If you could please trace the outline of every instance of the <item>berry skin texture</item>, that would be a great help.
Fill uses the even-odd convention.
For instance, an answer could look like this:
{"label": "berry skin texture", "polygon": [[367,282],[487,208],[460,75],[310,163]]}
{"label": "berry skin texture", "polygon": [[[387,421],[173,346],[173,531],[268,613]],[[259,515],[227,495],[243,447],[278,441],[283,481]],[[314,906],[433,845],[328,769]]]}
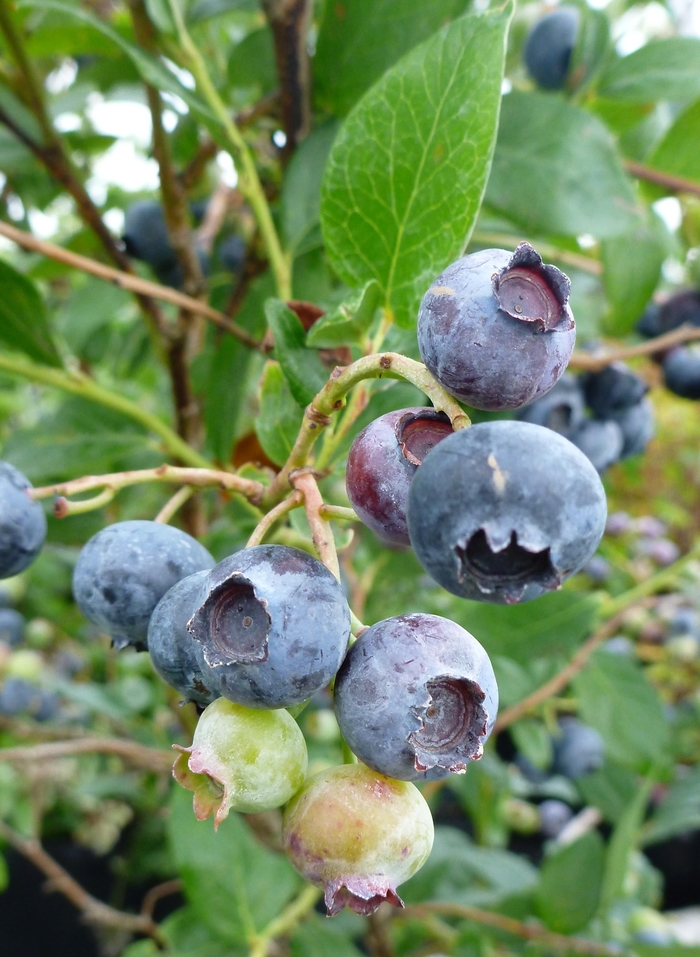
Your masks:
{"label": "berry skin texture", "polygon": [[569,438],[582,426],[585,420],[585,405],[578,378],[565,372],[552,389],[539,399],[516,412],[517,419],[545,427]]}
{"label": "berry skin texture", "polygon": [[432,848],[434,833],[433,822],[427,803],[413,784],[389,779],[360,764],[333,767],[313,777],[286,808],[283,820],[283,840],[285,851],[295,869],[307,880],[323,889],[328,916],[336,916],[346,905],[358,914],[369,915],[386,901],[402,908],[403,903],[396,891],[397,886],[415,874],[426,861]]}
{"label": "berry skin texture", "polygon": [[604,746],[602,738],[596,730],[574,718],[563,718],[560,723],[561,735],[554,740],[554,771],[570,778],[576,778],[592,772],[600,768],[604,760]]}
{"label": "berry skin texture", "polygon": [[188,625],[190,632],[202,646],[204,659],[224,697],[252,708],[284,708],[299,704],[327,685],[339,669],[347,649],[350,633],[350,611],[341,586],[329,570],[317,559],[298,549],[280,545],[261,545],[244,549],[227,558],[214,568],[206,580],[203,596]]}
{"label": "berry skin texture", "polygon": [[533,26],[526,39],[523,54],[528,73],[540,87],[550,90],[557,90],[565,88],[571,57],[579,27],[579,12],[573,7],[564,6],[542,18]]}
{"label": "berry skin texture", "polygon": [[443,588],[461,597],[500,604],[531,600],[554,588],[585,564],[596,550],[605,528],[606,500],[600,478],[588,459],[569,441],[551,430],[525,422],[503,420],[481,423],[459,431],[439,444],[427,457],[415,476],[409,493],[408,522],[411,541],[421,565]]}
{"label": "berry skin texture", "polygon": [[264,711],[249,709],[220,698],[206,708],[199,719],[190,748],[173,745],[181,753],[175,761],[173,775],[182,786],[194,792],[193,806],[197,820],[204,820],[214,813],[215,830],[232,810],[244,813],[256,813],[274,809],[286,803],[302,786],[306,777],[308,760],[305,740],[299,727],[286,710]]}
{"label": "berry skin texture", "polygon": [[448,416],[429,408],[411,408],[387,413],[374,420],[355,439],[348,455],[346,475],[346,486],[349,499],[363,523],[384,541],[401,546],[409,546],[410,542],[406,520],[406,507],[410,482],[426,454],[439,442],[453,432]]}
{"label": "berry skin texture", "polygon": [[623,436],[623,446],[620,458],[622,459],[644,452],[649,442],[653,438],[655,430],[655,424],[653,406],[647,398],[642,401],[616,414],[612,418],[620,428]]}
{"label": "berry skin texture", "polygon": [[538,806],[540,828],[545,837],[552,838],[556,838],[573,817],[573,812],[569,806],[560,800],[554,799],[547,799]]}
{"label": "berry skin texture", "polygon": [[490,659],[478,641],[456,623],[436,615],[410,614],[381,621],[365,631],[349,651],[334,683],[335,708],[340,730],[352,751],[368,766],[381,773],[400,780],[439,780],[453,773],[464,773],[468,762],[479,759],[497,716],[498,690]]}
{"label": "berry skin texture", "polygon": [[12,647],[21,643],[26,625],[26,621],[23,615],[14,609],[8,608],[0,608],[0,641]]}
{"label": "berry skin texture", "polygon": [[570,285],[568,278],[556,267],[543,264],[541,258],[529,244],[521,243],[513,253],[498,249],[481,250],[454,262],[433,283],[423,298],[418,315],[418,345],[424,363],[435,378],[451,394],[468,405],[481,410],[515,410],[545,394],[562,375],[571,356],[575,340],[575,323],[568,304]]}
{"label": "berry skin texture", "polygon": [[583,378],[582,384],[587,404],[596,418],[601,419],[613,418],[629,408],[641,402],[648,390],[648,386],[645,381],[634,373],[622,363],[613,363],[599,372],[586,374]]}
{"label": "berry skin texture", "polygon": [[676,395],[688,399],[696,400],[700,398],[700,351],[690,346],[681,346],[669,352],[664,359],[663,363],[664,383],[667,389]]}
{"label": "berry skin texture", "polygon": [[12,577],[25,569],[35,560],[45,541],[47,526],[46,516],[40,504],[32,500],[25,490],[33,487],[23,474],[7,462],[0,462],[0,579]]}
{"label": "berry skin texture", "polygon": [[602,474],[606,469],[620,459],[624,445],[624,437],[621,429],[617,422],[610,420],[603,421],[591,419],[584,422],[580,428],[569,437],[573,444],[583,452],[598,472]]}
{"label": "berry skin texture", "polygon": [[154,668],[164,681],[189,700],[206,706],[220,696],[213,675],[204,662],[202,648],[186,628],[199,601],[208,572],[204,570],[181,580],[168,590],[155,608],[148,627],[148,648]]}
{"label": "berry skin texture", "polygon": [[80,553],[73,575],[73,595],[86,618],[112,636],[114,646],[118,649],[130,644],[145,648],[150,618],[160,599],[178,581],[198,571],[211,569],[215,563],[209,552],[190,535],[172,526],[145,520],[131,520],[113,524],[103,529],[89,540]]}

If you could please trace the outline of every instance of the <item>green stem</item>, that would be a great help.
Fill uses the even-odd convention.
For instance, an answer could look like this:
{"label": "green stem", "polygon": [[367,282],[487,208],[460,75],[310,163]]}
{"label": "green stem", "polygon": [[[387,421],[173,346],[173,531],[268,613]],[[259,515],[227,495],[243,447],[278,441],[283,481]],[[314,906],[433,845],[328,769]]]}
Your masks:
{"label": "green stem", "polygon": [[676,584],[679,573],[691,562],[700,558],[700,540],[687,553],[672,564],[657,572],[645,581],[616,597],[609,597],[601,606],[599,616],[604,620],[612,617],[632,604],[644,598],[663,590],[667,586]]}
{"label": "green stem", "polygon": [[227,147],[233,159],[239,161],[239,186],[249,203],[257,220],[274,276],[279,297],[286,301],[292,298],[291,281],[291,262],[283,250],[274,223],[268,202],[258,175],[253,157],[241,132],[231,116],[212,81],[203,58],[187,30],[178,0],[168,0],[175,21],[181,46],[189,68],[195,78],[199,90],[220,123],[226,135]]}
{"label": "green stem", "polygon": [[345,521],[361,521],[354,509],[346,507],[324,504],[320,511],[323,518],[340,520]]}
{"label": "green stem", "polygon": [[142,425],[160,438],[164,446],[172,455],[188,465],[206,468],[215,468],[208,460],[197,452],[161,420],[138,404],[98,384],[83,373],[76,370],[67,371],[38,365],[25,360],[0,354],[0,370],[13,374],[32,381],[58,388],[120,412]]}
{"label": "green stem", "polygon": [[292,933],[300,922],[306,918],[317,902],[321,894],[320,890],[310,885],[303,889],[295,900],[285,908],[279,916],[271,921],[257,937],[250,941],[249,957],[265,957],[268,951],[268,943],[277,938],[288,936]]}

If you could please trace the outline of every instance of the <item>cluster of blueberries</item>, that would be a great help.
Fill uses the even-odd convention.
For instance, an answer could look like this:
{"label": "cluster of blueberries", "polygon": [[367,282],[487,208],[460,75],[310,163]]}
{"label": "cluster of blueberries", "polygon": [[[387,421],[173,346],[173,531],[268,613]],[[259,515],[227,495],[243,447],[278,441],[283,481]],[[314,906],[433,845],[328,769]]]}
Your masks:
{"label": "cluster of blueberries", "polygon": [[[201,544],[178,528],[150,521],[123,521],[102,529],[83,547],[74,570],[73,594],[84,615],[120,647],[130,644],[149,649],[156,671],[185,697],[203,708],[190,748],[180,748],[173,774],[194,793],[194,812],[202,819],[213,813],[217,825],[232,809],[249,813],[286,805],[283,829],[285,851],[300,874],[323,888],[330,915],[347,905],[359,913],[369,914],[384,900],[401,903],[395,888],[420,868],[431,850],[433,827],[429,809],[413,782],[436,781],[462,771],[481,755],[496,718],[499,692],[489,657],[476,639],[452,620],[417,612],[386,619],[363,631],[351,647],[351,614],[342,585],[319,560],[299,549],[275,544],[247,547],[217,563]],[[454,430],[447,416],[430,409],[405,409],[377,419],[355,440],[348,460],[346,489],[361,519],[388,541],[410,543],[423,567],[441,586],[462,597],[500,604],[531,600],[555,588],[592,558],[605,528],[606,499],[598,473],[583,452],[561,434],[531,422],[498,420]],[[460,259],[438,276],[422,300],[418,324],[419,347],[428,370],[451,395],[481,410],[515,410],[544,396],[559,381],[573,349],[575,332],[567,277],[523,242],[514,253],[488,249]],[[28,481],[8,465],[0,475],[0,574],[15,574],[28,565],[42,545],[46,524],[42,509],[27,493]],[[288,710],[298,708],[334,680],[334,709],[342,736],[361,763],[332,768],[306,781],[307,757],[304,736]]]}
{"label": "cluster of blueberries", "polygon": [[[679,291],[662,304],[650,303],[637,325],[637,332],[646,338],[652,339],[686,325],[700,328],[700,291],[693,289]],[[700,399],[700,346],[696,343],[684,343],[658,352],[655,357],[662,367],[665,386],[668,390],[681,397],[695,400]]]}

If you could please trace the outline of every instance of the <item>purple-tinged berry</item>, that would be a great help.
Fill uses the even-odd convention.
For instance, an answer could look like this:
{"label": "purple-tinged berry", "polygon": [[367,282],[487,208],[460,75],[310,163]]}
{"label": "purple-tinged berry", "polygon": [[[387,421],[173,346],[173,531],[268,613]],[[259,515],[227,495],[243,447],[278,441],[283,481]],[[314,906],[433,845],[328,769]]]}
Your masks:
{"label": "purple-tinged berry", "polygon": [[582,378],[582,385],[587,403],[595,417],[599,419],[608,419],[641,402],[649,388],[646,382],[622,363],[612,363],[599,372],[586,373]]}
{"label": "purple-tinged berry", "polygon": [[439,780],[453,773],[463,773],[470,761],[479,759],[497,716],[498,690],[490,658],[477,640],[456,623],[436,615],[410,614],[381,621],[365,631],[349,651],[335,682],[335,707],[340,730],[352,751],[368,766],[381,773],[400,780]]}
{"label": "purple-tinged berry", "polygon": [[560,800],[552,799],[547,799],[538,806],[540,827],[543,834],[549,838],[557,838],[573,817],[573,811],[569,806]]}
{"label": "purple-tinged berry", "polygon": [[565,87],[571,59],[579,28],[580,14],[574,6],[562,6],[539,20],[529,32],[524,46],[523,55],[527,71],[540,87],[550,90],[559,90]]}
{"label": "purple-tinged berry", "polygon": [[434,834],[433,822],[427,803],[413,783],[390,780],[359,763],[332,768],[313,777],[286,808],[283,821],[283,838],[285,850],[294,868],[308,881],[324,890],[326,910],[329,916],[334,916],[347,906],[361,915],[372,914],[382,902],[403,906],[396,888],[418,871],[430,855]]}
{"label": "purple-tinged berry", "polygon": [[302,703],[330,682],[344,659],[350,635],[350,611],[341,585],[321,562],[302,550],[280,545],[261,545],[244,549],[227,558],[214,568],[206,579],[201,599],[188,625],[189,630],[202,647],[204,660],[224,698],[252,708],[283,708]]}
{"label": "purple-tinged berry", "polygon": [[483,250],[462,258],[449,266],[433,283],[423,298],[418,317],[418,344],[424,363],[441,385],[454,396],[475,408],[487,410],[513,410],[533,401],[553,387],[564,371],[573,351],[575,336],[575,324],[569,305],[570,283],[565,274],[552,265],[544,265],[539,255],[528,243],[521,243],[514,253],[498,249]]}
{"label": "purple-tinged berry", "polygon": [[384,540],[399,545],[410,545],[406,517],[406,506],[410,483],[417,469],[430,450],[453,431],[448,416],[429,408],[411,408],[388,413],[376,419],[357,436],[349,452],[346,473],[346,486],[349,499],[363,523]]}
{"label": "purple-tinged berry", "polygon": [[577,719],[569,717],[561,719],[560,724],[561,733],[554,741],[554,771],[570,778],[576,778],[594,771],[602,766],[604,759],[604,746],[602,736],[593,728],[584,724]]}
{"label": "purple-tinged berry", "polygon": [[35,560],[45,541],[47,526],[46,516],[40,504],[32,500],[26,491],[33,487],[24,475],[7,462],[0,462],[0,579],[8,578],[18,574],[29,566]]}
{"label": "purple-tinged berry", "polygon": [[231,810],[252,814],[282,806],[300,789],[305,780],[308,760],[305,740],[301,731],[291,715],[285,710],[265,711],[249,709],[219,697],[207,707],[199,718],[191,747],[172,746],[181,753],[175,761],[173,775],[182,786],[194,792],[193,807],[197,818],[204,821],[213,812],[216,829]]}
{"label": "purple-tinged berry", "polygon": [[571,442],[551,430],[524,422],[502,420],[475,425],[449,436],[428,455],[413,479],[409,495],[408,522],[412,545],[423,568],[445,589],[465,598],[496,603],[514,603],[535,598],[558,586],[593,556],[605,528],[606,500],[600,478],[588,459]]}
{"label": "purple-tinged berry", "polygon": [[671,331],[683,325],[700,326],[700,291],[693,289],[687,289],[679,292],[670,297],[660,308],[659,321],[662,334]]}
{"label": "purple-tinged berry", "polygon": [[679,397],[694,400],[700,399],[700,347],[689,345],[678,347],[667,353],[662,363],[664,378],[664,383],[667,389]]}

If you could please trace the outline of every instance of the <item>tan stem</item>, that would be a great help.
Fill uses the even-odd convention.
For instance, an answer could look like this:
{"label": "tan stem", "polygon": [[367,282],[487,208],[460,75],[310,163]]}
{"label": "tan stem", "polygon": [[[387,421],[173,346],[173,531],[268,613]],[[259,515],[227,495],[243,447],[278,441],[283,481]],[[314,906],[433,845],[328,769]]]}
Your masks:
{"label": "tan stem", "polygon": [[303,494],[305,512],[311,529],[313,542],[324,565],[340,580],[340,569],[334,537],[330,524],[322,515],[324,504],[313,470],[309,469],[301,469],[291,475],[290,480],[294,487]]}
{"label": "tan stem", "polygon": [[614,347],[604,355],[595,355],[578,351],[574,353],[568,367],[594,371],[599,371],[614,362],[663,352],[678,345],[688,342],[700,340],[700,328],[691,326],[684,326],[667,333],[656,337],[650,340],[628,347]]}
{"label": "tan stem", "polygon": [[653,169],[635,161],[627,160],[624,165],[627,171],[633,176],[661,186],[673,192],[685,192],[700,196],[700,183],[677,176]]}
{"label": "tan stem", "polygon": [[81,754],[96,753],[118,756],[130,765],[145,770],[161,773],[172,771],[173,760],[171,752],[145,746],[131,740],[95,736],[1,749],[0,754],[0,761],[16,764],[38,763]]}
{"label": "tan stem", "polygon": [[177,512],[192,496],[196,490],[193,486],[183,486],[168,500],[155,517],[154,521],[158,523],[168,524]]}
{"label": "tan stem", "polygon": [[302,491],[295,489],[289,496],[265,514],[254,530],[249,539],[246,547],[252,547],[260,544],[268,531],[279,519],[295,508],[300,507],[304,502],[304,497]]}

